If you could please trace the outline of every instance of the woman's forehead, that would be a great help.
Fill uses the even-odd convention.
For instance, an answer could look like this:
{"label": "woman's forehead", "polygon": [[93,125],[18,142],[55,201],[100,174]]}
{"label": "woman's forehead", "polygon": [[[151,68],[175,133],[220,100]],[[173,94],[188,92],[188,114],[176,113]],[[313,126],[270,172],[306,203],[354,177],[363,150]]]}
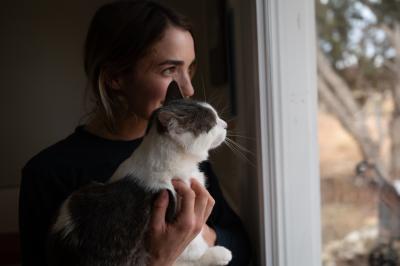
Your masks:
{"label": "woman's forehead", "polygon": [[153,61],[153,64],[161,64],[169,61],[172,62],[182,62],[186,64],[190,64],[194,61],[195,57],[194,41],[190,32],[174,27],[169,27],[165,32],[163,38],[154,45],[151,49],[149,55],[151,61]]}

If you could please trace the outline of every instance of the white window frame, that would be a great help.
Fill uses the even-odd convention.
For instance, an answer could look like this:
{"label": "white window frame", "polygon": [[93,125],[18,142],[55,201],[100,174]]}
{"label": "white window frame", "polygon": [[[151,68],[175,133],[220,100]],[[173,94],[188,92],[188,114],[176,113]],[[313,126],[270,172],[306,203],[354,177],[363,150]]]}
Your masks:
{"label": "white window frame", "polygon": [[318,144],[317,137],[317,99],[315,47],[316,47],[314,1],[310,0],[256,0],[257,50],[258,89],[259,133],[259,139],[261,159],[259,165],[260,170],[259,181],[262,187],[259,197],[262,217],[261,224],[263,235],[261,241],[261,263],[268,266],[321,266],[320,192]]}

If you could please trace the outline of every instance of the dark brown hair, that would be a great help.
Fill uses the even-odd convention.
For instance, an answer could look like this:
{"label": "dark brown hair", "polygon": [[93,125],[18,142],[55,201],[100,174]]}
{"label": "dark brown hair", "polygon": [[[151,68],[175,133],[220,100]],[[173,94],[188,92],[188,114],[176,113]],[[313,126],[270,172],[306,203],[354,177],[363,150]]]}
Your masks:
{"label": "dark brown hair", "polygon": [[128,110],[126,102],[122,94],[117,91],[111,89],[111,81],[115,78],[128,72],[134,69],[139,59],[146,55],[146,54],[153,45],[162,38],[165,31],[169,25],[181,28],[190,32],[193,37],[191,25],[185,17],[173,10],[159,3],[145,0],[125,0],[123,1],[116,1],[105,5],[99,8],[92,19],[87,35],[84,50],[84,67],[88,80],[88,84],[95,103],[95,108],[94,112],[100,112],[104,115],[106,125],[110,130],[115,129],[115,119],[116,115],[124,115]]}

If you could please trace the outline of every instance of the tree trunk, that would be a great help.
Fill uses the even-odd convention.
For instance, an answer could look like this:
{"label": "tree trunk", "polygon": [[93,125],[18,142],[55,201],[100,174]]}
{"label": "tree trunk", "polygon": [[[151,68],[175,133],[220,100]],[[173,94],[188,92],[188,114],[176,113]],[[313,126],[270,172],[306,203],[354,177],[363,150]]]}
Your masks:
{"label": "tree trunk", "polygon": [[398,111],[393,114],[390,124],[389,131],[390,138],[391,140],[391,152],[390,171],[390,175],[391,179],[400,179],[400,117]]}
{"label": "tree trunk", "polygon": [[[391,179],[400,179],[400,99],[400,83],[399,85],[400,80],[398,77],[397,85],[393,88],[392,92],[394,100],[394,108],[391,119],[389,129],[389,134],[391,142],[391,147],[390,173]],[[400,58],[399,61],[399,70],[400,68]],[[397,74],[400,75],[400,73]]]}
{"label": "tree trunk", "polygon": [[329,62],[321,51],[317,51],[318,59],[317,63],[318,69],[318,88],[320,100],[324,102],[326,105],[356,142],[362,152],[364,159],[373,162],[385,178],[387,178],[388,172],[381,160],[380,155],[380,144],[373,140],[367,127],[365,119],[362,115],[362,111],[355,100],[348,85],[332,68]]}
{"label": "tree trunk", "polygon": [[385,66],[392,72],[392,73],[395,78],[394,84],[392,88],[392,94],[394,102],[394,108],[390,122],[389,133],[391,141],[391,154],[390,173],[391,179],[400,179],[400,24],[396,22],[393,28],[383,27],[384,31],[386,32],[387,36],[396,52],[396,56],[393,62]]}

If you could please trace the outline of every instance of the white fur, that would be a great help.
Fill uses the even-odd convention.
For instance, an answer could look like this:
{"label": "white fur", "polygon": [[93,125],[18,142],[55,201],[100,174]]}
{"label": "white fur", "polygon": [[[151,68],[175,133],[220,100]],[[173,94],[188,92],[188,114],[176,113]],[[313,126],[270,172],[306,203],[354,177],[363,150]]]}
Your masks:
{"label": "white fur", "polygon": [[55,233],[61,232],[61,234],[63,238],[67,237],[67,235],[73,231],[75,226],[72,220],[69,210],[69,198],[67,198],[67,199],[62,205],[60,210],[60,214],[58,216],[55,224],[53,225],[52,230]]}
{"label": "white fur", "polygon": [[220,246],[209,247],[205,240],[203,238],[201,232],[188,246],[181,255],[175,263],[174,266],[208,266],[227,265],[231,261],[232,257],[232,253],[227,248]]}

